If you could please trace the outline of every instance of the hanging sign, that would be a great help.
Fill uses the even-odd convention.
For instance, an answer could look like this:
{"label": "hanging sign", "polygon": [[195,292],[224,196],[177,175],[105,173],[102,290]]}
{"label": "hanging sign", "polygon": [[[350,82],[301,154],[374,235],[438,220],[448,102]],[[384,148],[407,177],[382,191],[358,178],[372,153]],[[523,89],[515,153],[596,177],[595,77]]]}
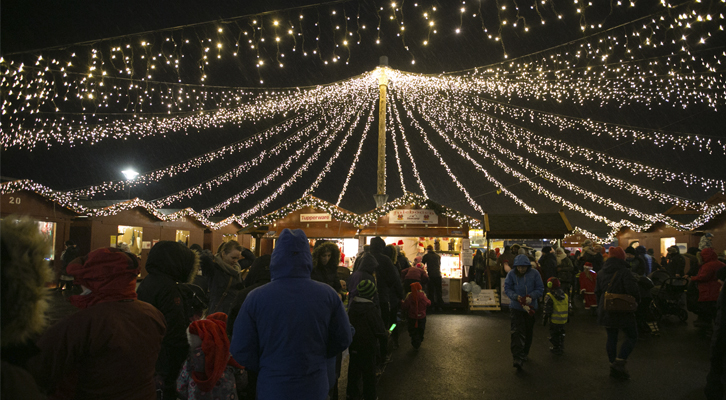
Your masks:
{"label": "hanging sign", "polygon": [[300,222],[330,222],[331,220],[331,215],[328,213],[315,213],[313,214],[300,214]]}
{"label": "hanging sign", "polygon": [[438,224],[438,216],[433,210],[423,209],[397,209],[389,212],[389,224]]}

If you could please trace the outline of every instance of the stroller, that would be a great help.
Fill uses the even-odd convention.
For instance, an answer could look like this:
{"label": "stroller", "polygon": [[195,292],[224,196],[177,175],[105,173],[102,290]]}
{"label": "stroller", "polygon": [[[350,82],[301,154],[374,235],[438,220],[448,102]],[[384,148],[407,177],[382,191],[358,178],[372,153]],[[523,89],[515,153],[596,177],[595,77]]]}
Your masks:
{"label": "stroller", "polygon": [[652,289],[653,299],[651,306],[651,310],[657,321],[659,321],[666,316],[677,316],[684,323],[688,318],[688,312],[683,306],[683,294],[686,290],[689,282],[686,278],[678,277],[670,277],[663,282],[661,286],[657,286]]}

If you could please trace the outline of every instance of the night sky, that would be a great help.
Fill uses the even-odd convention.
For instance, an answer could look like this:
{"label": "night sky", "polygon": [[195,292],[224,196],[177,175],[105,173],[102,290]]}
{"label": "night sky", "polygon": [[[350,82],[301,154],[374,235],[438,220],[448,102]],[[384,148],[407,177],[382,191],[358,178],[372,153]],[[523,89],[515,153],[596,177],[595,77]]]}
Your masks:
{"label": "night sky", "polygon": [[[505,96],[482,93],[477,96],[524,109],[681,136],[694,135],[711,138],[712,152],[693,146],[658,145],[650,141],[622,140],[500,116],[504,120],[546,137],[659,169],[726,181],[726,167],[723,66],[723,16],[726,6],[717,1],[693,7],[672,0],[673,12],[665,11],[658,1],[640,1],[619,7],[599,2],[579,13],[572,2],[499,1],[410,1],[398,4],[376,1],[317,2],[268,0],[263,2],[189,1],[66,2],[50,1],[3,1],[2,6],[2,71],[14,70],[21,61],[30,71],[40,56],[56,70],[53,91],[62,93],[64,81],[87,89],[95,78],[83,80],[93,61],[93,49],[109,71],[104,87],[138,84],[133,90],[119,89],[119,101],[102,107],[99,99],[46,102],[30,113],[3,88],[4,113],[2,120],[4,135],[9,126],[37,132],[40,120],[79,125],[129,124],[136,118],[170,118],[163,101],[152,96],[145,106],[129,105],[143,97],[143,90],[206,90],[208,98],[174,110],[173,117],[181,118],[200,113],[241,106],[272,91],[287,97],[299,89],[346,80],[375,69],[384,54],[393,69],[415,73],[464,75],[494,67],[515,72],[517,65],[569,57],[580,45],[609,50],[597,40],[613,35],[627,37],[630,54],[621,53],[616,46],[607,62],[627,68],[637,65],[653,80],[648,83],[655,93],[668,89],[668,68],[663,66],[663,57],[673,50],[668,42],[678,40],[683,29],[668,26],[684,10],[714,17],[714,21],[693,26],[686,42],[692,54],[709,61],[710,71],[681,54],[678,72],[688,79],[714,78],[717,84],[702,89],[713,99],[692,97],[685,108],[679,101],[653,102],[556,99],[518,92]],[[215,127],[193,128],[140,138],[133,127],[127,140],[103,139],[94,144],[39,142],[31,149],[7,145],[0,154],[3,180],[27,178],[60,192],[122,179],[120,170],[131,167],[144,174],[249,138],[301,113],[299,109],[237,124],[225,123]],[[95,200],[141,198],[150,202],[205,181],[248,161],[296,132],[291,130],[193,170],[146,185],[90,197]],[[263,215],[298,199],[336,152],[340,156],[313,194],[335,204],[363,134],[362,123],[342,150],[337,150],[339,138],[282,194],[264,208]],[[415,163],[431,199],[477,218],[481,218],[428,147],[421,141],[407,116],[402,117]],[[527,211],[499,191],[431,130],[430,139],[453,173],[484,212],[513,214]],[[646,199],[598,180],[594,175],[575,173],[560,164],[536,159],[517,141],[498,138],[497,145],[523,157],[579,187],[650,214],[666,211],[671,205]],[[360,214],[375,208],[377,115],[361,148],[358,162],[340,206]],[[609,227],[540,194],[481,155],[473,157],[507,189],[539,212],[554,212],[564,208],[572,224],[602,235]],[[705,201],[719,190],[632,174],[613,165],[603,166],[574,150],[566,158],[631,183],[693,201]],[[204,194],[172,204],[167,208],[193,207],[198,212],[244,191],[283,162],[299,144]],[[540,176],[529,175],[537,183],[572,202],[617,221],[634,217],[558,186]],[[220,217],[243,213],[272,193],[307,160],[302,156],[279,177],[250,196],[213,216]],[[387,190],[390,200],[403,195],[390,130],[395,124],[390,120],[387,150]],[[117,47],[132,57],[132,76],[109,59]],[[407,156],[402,161],[406,190],[420,193]],[[153,71],[148,67],[156,54],[182,56],[180,68],[156,59]],[[250,94],[237,101],[218,97],[235,89]],[[577,71],[603,66],[593,58],[576,65]],[[456,104],[449,91],[442,91],[441,101]],[[463,120],[466,116],[454,107],[450,119]],[[70,77],[61,79],[57,69],[65,65]],[[621,78],[611,70],[608,80],[616,85]],[[648,38],[664,43],[648,48]],[[510,161],[510,166],[526,173],[525,169]],[[700,45],[698,34],[708,39]],[[636,89],[623,87],[626,94]],[[632,61],[617,61],[632,56]]]}

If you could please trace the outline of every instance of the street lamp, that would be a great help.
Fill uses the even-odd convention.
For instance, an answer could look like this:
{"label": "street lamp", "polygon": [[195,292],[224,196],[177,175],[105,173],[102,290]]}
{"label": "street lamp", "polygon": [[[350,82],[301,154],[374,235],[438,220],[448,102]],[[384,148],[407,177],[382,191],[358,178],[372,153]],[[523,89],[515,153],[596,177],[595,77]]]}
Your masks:
{"label": "street lamp", "polygon": [[[130,169],[123,170],[121,171],[124,176],[127,180],[133,180],[140,174],[134,170],[129,168]],[[129,183],[128,190],[128,197],[131,198],[131,186]]]}

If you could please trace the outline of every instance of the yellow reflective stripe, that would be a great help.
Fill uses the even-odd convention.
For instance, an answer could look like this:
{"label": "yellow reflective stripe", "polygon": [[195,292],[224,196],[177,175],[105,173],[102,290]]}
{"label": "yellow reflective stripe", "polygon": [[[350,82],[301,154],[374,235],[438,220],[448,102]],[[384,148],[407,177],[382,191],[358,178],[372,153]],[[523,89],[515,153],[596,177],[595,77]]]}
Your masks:
{"label": "yellow reflective stripe", "polygon": [[566,324],[568,317],[568,298],[567,294],[563,300],[557,300],[551,293],[547,293],[553,303],[553,312],[550,318],[550,321],[555,324]]}

